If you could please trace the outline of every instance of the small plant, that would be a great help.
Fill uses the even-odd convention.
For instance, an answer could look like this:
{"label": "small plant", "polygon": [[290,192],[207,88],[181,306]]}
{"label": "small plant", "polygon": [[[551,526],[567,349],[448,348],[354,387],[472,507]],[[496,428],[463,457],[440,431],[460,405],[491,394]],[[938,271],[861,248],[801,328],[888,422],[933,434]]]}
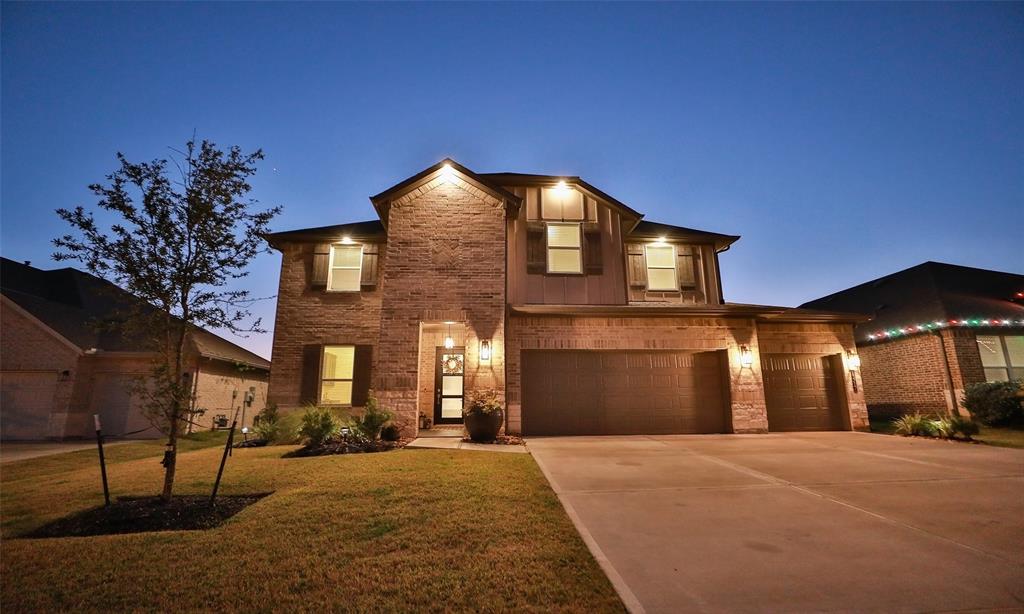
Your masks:
{"label": "small plant", "polygon": [[894,429],[895,433],[907,436],[935,436],[935,430],[934,421],[920,414],[907,414],[898,418],[893,421]]}
{"label": "small plant", "polygon": [[386,410],[380,408],[377,400],[372,391],[370,391],[364,410],[361,415],[353,415],[349,416],[348,421],[349,426],[353,431],[371,441],[375,441],[380,438],[382,427],[392,419],[392,414]]}
{"label": "small plant", "polygon": [[953,416],[948,419],[953,429],[954,436],[958,436],[966,440],[970,440],[981,431],[978,424],[969,418],[958,416]]}
{"label": "small plant", "polygon": [[299,434],[305,442],[307,447],[315,447],[320,446],[340,431],[340,424],[331,409],[309,405],[302,416]]}
{"label": "small plant", "polygon": [[963,399],[963,405],[977,421],[989,426],[997,426],[1012,425],[1024,423],[1024,408],[1022,408],[1021,381],[1011,381],[1009,382],[988,382],[969,385],[966,389]]}
{"label": "small plant", "polygon": [[498,399],[495,391],[491,389],[487,389],[470,393],[467,397],[463,412],[463,416],[482,415],[489,415],[502,412],[503,408],[501,403]]}
{"label": "small plant", "polygon": [[267,406],[257,414],[254,423],[254,431],[259,438],[270,442],[276,442],[280,436],[281,428],[281,422],[276,404],[272,404]]}
{"label": "small plant", "polygon": [[381,439],[390,442],[395,442],[400,440],[401,434],[399,427],[394,424],[389,424],[381,429]]}

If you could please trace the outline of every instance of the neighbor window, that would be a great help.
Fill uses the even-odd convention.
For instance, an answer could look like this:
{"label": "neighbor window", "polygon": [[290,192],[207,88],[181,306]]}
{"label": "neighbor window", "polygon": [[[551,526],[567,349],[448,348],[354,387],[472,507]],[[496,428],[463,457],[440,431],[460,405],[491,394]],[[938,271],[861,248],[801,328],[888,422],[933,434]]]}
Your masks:
{"label": "neighbor window", "polygon": [[1024,379],[1024,336],[979,335],[976,337],[986,380],[991,382]]}
{"label": "neighbor window", "polygon": [[581,225],[577,223],[547,223],[547,272],[551,273],[582,274],[582,244]]}
{"label": "neighbor window", "polygon": [[648,290],[675,291],[680,289],[677,275],[675,248],[671,245],[646,245],[646,259],[648,286]]}
{"label": "neighbor window", "polygon": [[327,290],[332,291],[359,291],[361,280],[362,256],[362,245],[332,245],[328,273]]}
{"label": "neighbor window", "polygon": [[351,345],[324,346],[321,362],[321,376],[320,403],[327,405],[351,405],[352,397],[355,347]]}

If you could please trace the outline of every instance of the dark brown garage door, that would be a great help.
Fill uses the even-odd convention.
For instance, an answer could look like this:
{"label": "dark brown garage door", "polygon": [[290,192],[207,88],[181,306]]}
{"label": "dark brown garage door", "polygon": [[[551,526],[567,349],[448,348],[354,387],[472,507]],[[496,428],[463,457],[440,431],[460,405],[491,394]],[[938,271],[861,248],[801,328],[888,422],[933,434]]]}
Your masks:
{"label": "dark brown garage door", "polygon": [[726,427],[726,404],[723,393],[723,356],[718,352],[610,351],[524,351],[522,355],[523,433],[529,435],[583,435],[705,433],[725,432]]}
{"label": "dark brown garage door", "polygon": [[761,358],[770,431],[813,431],[842,429],[840,404],[836,380],[829,356],[766,354]]}

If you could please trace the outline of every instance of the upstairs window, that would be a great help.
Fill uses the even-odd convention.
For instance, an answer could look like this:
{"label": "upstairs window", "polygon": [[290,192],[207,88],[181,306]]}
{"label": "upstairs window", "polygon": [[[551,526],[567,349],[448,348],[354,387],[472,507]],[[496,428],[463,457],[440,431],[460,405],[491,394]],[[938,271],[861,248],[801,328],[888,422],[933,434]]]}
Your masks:
{"label": "upstairs window", "polygon": [[679,291],[679,283],[676,265],[676,257],[674,245],[646,245],[646,252],[647,284],[647,289],[653,291]]}
{"label": "upstairs window", "polygon": [[559,274],[582,274],[582,240],[581,223],[555,223],[547,223],[547,272]]}
{"label": "upstairs window", "polygon": [[321,372],[320,403],[326,405],[352,405],[352,399],[355,358],[355,347],[351,345],[342,345],[332,346],[323,346],[321,362]]}
{"label": "upstairs window", "polygon": [[362,274],[362,245],[331,245],[327,284],[327,291],[348,292],[359,292]]}

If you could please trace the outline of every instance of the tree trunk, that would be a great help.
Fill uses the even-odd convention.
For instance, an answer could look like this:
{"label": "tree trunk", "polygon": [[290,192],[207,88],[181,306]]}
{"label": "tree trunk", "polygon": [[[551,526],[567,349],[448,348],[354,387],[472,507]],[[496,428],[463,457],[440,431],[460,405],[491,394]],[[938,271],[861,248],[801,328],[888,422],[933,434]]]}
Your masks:
{"label": "tree trunk", "polygon": [[165,455],[165,475],[161,499],[166,502],[170,501],[172,497],[174,478],[175,480],[178,430],[178,420],[172,420],[170,427],[167,444],[168,451]]}
{"label": "tree trunk", "polygon": [[173,397],[169,417],[169,429],[167,447],[165,454],[165,476],[161,499],[166,502],[170,501],[172,497],[176,466],[178,433],[181,421],[183,408],[182,399],[182,378],[185,340],[187,332],[186,326],[182,326],[176,340],[173,364],[168,376],[171,380],[170,390]]}

